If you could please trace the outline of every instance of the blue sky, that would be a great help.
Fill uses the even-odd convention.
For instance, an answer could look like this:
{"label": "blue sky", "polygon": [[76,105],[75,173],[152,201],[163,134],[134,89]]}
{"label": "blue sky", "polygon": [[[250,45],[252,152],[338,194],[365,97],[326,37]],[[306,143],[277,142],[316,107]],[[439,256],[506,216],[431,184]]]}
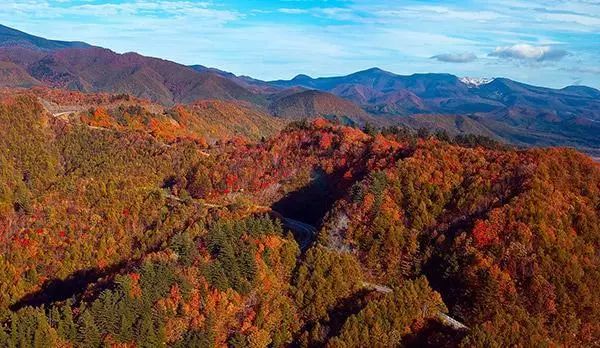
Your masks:
{"label": "blue sky", "polygon": [[375,66],[401,74],[424,72],[449,72],[460,76],[483,77],[507,77],[529,83],[553,87],[582,84],[600,88],[600,0],[491,0],[469,1],[285,0],[272,1],[260,0],[135,0],[4,0],[0,12],[0,23],[43,37],[65,40],[78,40],[109,48],[120,53],[133,51],[186,64],[200,64],[262,79],[290,78],[301,72],[315,77],[345,74]]}

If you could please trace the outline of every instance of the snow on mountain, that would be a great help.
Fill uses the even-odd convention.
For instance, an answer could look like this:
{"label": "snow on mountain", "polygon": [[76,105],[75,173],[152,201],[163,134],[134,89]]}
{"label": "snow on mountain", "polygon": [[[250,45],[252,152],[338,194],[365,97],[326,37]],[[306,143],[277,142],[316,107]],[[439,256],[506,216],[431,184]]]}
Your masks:
{"label": "snow on mountain", "polygon": [[466,77],[462,77],[458,79],[470,88],[475,88],[489,83],[493,81],[495,79],[493,78],[478,78]]}

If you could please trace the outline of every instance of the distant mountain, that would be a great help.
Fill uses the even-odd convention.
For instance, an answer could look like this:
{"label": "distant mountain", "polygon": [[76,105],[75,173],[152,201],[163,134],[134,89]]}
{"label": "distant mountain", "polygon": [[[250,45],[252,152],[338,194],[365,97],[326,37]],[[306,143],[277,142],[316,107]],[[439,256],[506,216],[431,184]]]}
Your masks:
{"label": "distant mountain", "polygon": [[397,75],[377,68],[374,68],[345,76],[313,79],[305,75],[300,75],[291,80],[271,81],[272,85],[287,88],[297,86],[327,91],[350,100],[374,111],[381,110],[381,113],[397,114],[403,111],[407,114],[427,112],[444,113],[484,113],[514,107],[532,107],[544,112],[554,112],[560,117],[568,117],[582,112],[581,107],[586,109],[586,117],[596,120],[600,118],[599,100],[594,100],[600,95],[600,91],[588,87],[572,86],[559,90],[532,86],[502,78],[492,79],[467,79],[448,74],[416,74],[408,76]]}
{"label": "distant mountain", "polygon": [[118,54],[107,49],[93,47],[77,48],[69,48],[53,51],[42,51],[19,47],[2,47],[0,51],[0,61],[5,61],[22,67],[34,79],[50,87],[62,88],[86,92],[100,92],[127,93],[137,97],[144,98],[167,105],[178,103],[190,103],[200,99],[233,100],[249,101],[260,106],[266,102],[262,96],[247,89],[230,79],[213,72],[198,72],[186,66],[160,59],[147,57],[134,53]]}
{"label": "distant mountain", "polygon": [[232,79],[236,79],[237,77],[235,74],[221,70],[214,68],[207,67],[202,65],[191,65],[189,67],[196,71],[203,73],[207,72],[216,74],[220,76]]}
{"label": "distant mountain", "polygon": [[268,94],[273,93],[277,93],[280,89],[276,87],[270,85],[269,83],[246,76],[236,76],[235,74],[214,68],[207,67],[202,65],[193,65],[189,67],[197,71],[203,73],[210,72],[233,81],[242,86],[256,93]]}
{"label": "distant mountain", "polygon": [[44,85],[49,87],[88,92],[126,93],[138,98],[143,98],[166,105],[181,103],[187,104],[202,100],[241,101],[246,102],[263,111],[272,111],[284,118],[307,118],[321,116],[345,118],[352,123],[364,124],[369,114],[351,102],[327,93],[315,91],[293,96],[287,95],[290,91],[253,78],[243,76],[239,77],[231,73],[201,65],[185,66],[172,62],[156,58],[147,57],[134,53],[119,54],[110,50],[79,43],[70,43],[46,40],[29,35],[6,27],[6,36],[11,38],[4,41],[6,45],[0,45],[0,86],[13,87],[29,87],[35,85]]}
{"label": "distant mountain", "polygon": [[[321,78],[313,78],[301,74],[291,80],[271,81],[271,85],[283,88],[298,87],[316,89],[329,92],[354,102],[375,116],[383,117],[392,123],[448,130],[454,133],[466,133],[466,128],[482,135],[491,136],[514,144],[546,146],[566,145],[584,148],[600,148],[600,91],[589,87],[571,86],[559,90],[533,86],[502,78],[487,80],[466,79],[447,74],[416,74],[408,76],[397,75],[377,68],[373,68],[345,76]],[[450,119],[442,121],[443,114]],[[465,119],[470,126],[463,127]],[[451,120],[462,120],[456,124]]]}
{"label": "distant mountain", "polygon": [[15,29],[0,25],[0,47],[23,47],[42,50],[55,50],[67,48],[82,47],[92,47],[88,44],[83,42],[73,42],[50,40],[28,34]]}
{"label": "distant mountain", "polygon": [[373,122],[373,117],[358,106],[350,101],[341,98],[329,93],[315,90],[302,90],[292,89],[279,94],[270,106],[270,110],[274,116],[290,119],[301,119],[306,117],[306,115],[311,115],[338,119],[344,123],[357,124],[364,124],[367,122]]}
{"label": "distant mountain", "polygon": [[600,153],[600,91],[585,86],[570,86],[559,90],[533,86],[503,78],[489,79],[460,78],[450,74],[416,74],[408,76],[399,75],[377,68],[357,72],[346,76],[314,78],[301,74],[291,80],[263,81],[200,65],[186,66],[165,60],[143,56],[135,53],[120,54],[83,43],[54,41],[33,36],[0,25],[0,87],[30,87],[36,85],[87,92],[125,93],[166,105],[181,103],[187,104],[206,99],[248,103],[258,110],[289,119],[296,119],[323,116],[349,123],[363,124],[369,122],[383,126],[398,124],[435,129],[443,129],[453,133],[473,132],[520,145],[552,146],[563,145],[575,146],[591,153]]}
{"label": "distant mountain", "polygon": [[274,81],[270,84],[283,87],[299,86],[327,91],[353,101],[372,112],[383,114],[410,114],[428,112],[444,113],[457,111],[456,103],[463,105],[461,112],[467,107],[469,112],[478,111],[488,111],[494,106],[502,106],[496,101],[482,101],[480,97],[472,93],[468,85],[460,81],[458,77],[448,74],[416,74],[409,76],[397,75],[377,68],[373,68],[346,76],[314,79],[307,76],[301,75],[289,81]]}
{"label": "distant mountain", "polygon": [[568,86],[562,89],[562,91],[574,94],[580,96],[585,97],[600,98],[600,91],[596,89],[589,87],[576,85],[578,86]]}

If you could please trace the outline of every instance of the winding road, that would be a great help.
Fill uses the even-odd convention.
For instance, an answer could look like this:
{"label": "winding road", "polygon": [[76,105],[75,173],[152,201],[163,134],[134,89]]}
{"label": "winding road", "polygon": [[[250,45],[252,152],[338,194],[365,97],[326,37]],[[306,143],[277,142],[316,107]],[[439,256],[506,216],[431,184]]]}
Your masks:
{"label": "winding road", "polygon": [[284,226],[285,227],[293,232],[296,239],[297,240],[301,250],[303,251],[307,250],[311,243],[313,242],[317,235],[317,229],[313,226],[294,219],[282,217],[281,220]]}
{"label": "winding road", "polygon": [[[435,314],[438,320],[443,324],[455,330],[461,331],[470,329],[467,326],[455,319],[440,311],[435,311]],[[369,283],[367,282],[363,282],[362,285],[365,289],[367,289],[381,293],[386,294],[393,293],[393,289],[389,287],[381,285]]]}
{"label": "winding road", "polygon": [[[316,239],[318,230],[314,226],[297,220],[285,217],[277,212],[272,210],[268,207],[256,206],[259,210],[268,211],[282,222],[284,227],[293,232],[294,236],[298,243],[302,252],[306,251],[314,241]],[[467,326],[444,313],[436,310],[435,315],[441,323],[455,330],[462,331],[470,329]],[[388,295],[394,293],[393,289],[387,286],[365,282],[363,282],[362,287],[366,289]],[[219,208],[224,207],[221,205],[212,204],[201,202],[195,202],[193,203],[211,208]],[[181,202],[185,202],[181,198],[167,193],[166,198]]]}
{"label": "winding road", "polygon": [[69,116],[70,114],[74,114],[77,112],[75,111],[65,111],[67,112],[62,112],[51,114],[54,116],[52,117],[56,117]]}

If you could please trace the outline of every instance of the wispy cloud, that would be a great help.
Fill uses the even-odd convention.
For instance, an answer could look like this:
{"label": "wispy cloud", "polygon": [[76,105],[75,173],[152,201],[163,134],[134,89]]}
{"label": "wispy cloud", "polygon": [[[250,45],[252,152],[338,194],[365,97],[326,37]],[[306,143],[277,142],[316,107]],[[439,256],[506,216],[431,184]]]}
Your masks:
{"label": "wispy cloud", "polygon": [[222,23],[243,18],[243,14],[233,9],[217,9],[208,2],[187,1],[149,0],[139,0],[127,2],[105,2],[78,0],[69,1],[19,0],[5,0],[3,4],[3,10],[0,14],[0,19],[8,18],[15,13],[32,16],[38,20],[46,18],[51,19],[61,18],[65,19],[73,18],[73,22],[81,21],[83,17],[95,21],[109,21],[130,20],[134,23],[145,18],[163,19],[168,18],[201,18]]}
{"label": "wispy cloud", "polygon": [[435,59],[442,62],[457,63],[467,63],[475,61],[477,57],[474,53],[467,52],[463,53],[448,53],[435,55],[430,58]]}
{"label": "wispy cloud", "polygon": [[281,8],[277,10],[279,11],[277,12],[288,14],[305,14],[309,12],[310,11],[306,9],[290,8]]}
{"label": "wispy cloud", "polygon": [[419,18],[434,21],[442,21],[455,20],[479,22],[487,22],[500,19],[506,16],[498,12],[486,10],[479,11],[475,10],[450,8],[446,6],[432,5],[420,5],[416,6],[406,6],[392,7],[387,9],[375,11],[375,15],[381,18],[386,19],[402,18],[412,16],[418,16]]}
{"label": "wispy cloud", "polygon": [[580,67],[576,67],[565,69],[565,70],[570,72],[585,73],[596,74],[600,75],[600,67],[594,66],[584,66]]}
{"label": "wispy cloud", "polygon": [[113,49],[118,52],[135,51],[188,64],[198,63],[267,79],[285,78],[301,73],[316,75],[332,75],[377,66],[403,74],[418,72],[447,72],[463,76],[505,76],[532,83],[559,87],[570,82],[575,75],[585,83],[600,87],[600,77],[592,71],[575,71],[575,67],[596,67],[600,51],[596,42],[600,42],[600,2],[593,0],[496,0],[458,2],[409,0],[403,1],[381,0],[277,0],[269,1],[215,0],[3,0],[0,11],[0,23],[37,35],[62,40],[80,40]]}

